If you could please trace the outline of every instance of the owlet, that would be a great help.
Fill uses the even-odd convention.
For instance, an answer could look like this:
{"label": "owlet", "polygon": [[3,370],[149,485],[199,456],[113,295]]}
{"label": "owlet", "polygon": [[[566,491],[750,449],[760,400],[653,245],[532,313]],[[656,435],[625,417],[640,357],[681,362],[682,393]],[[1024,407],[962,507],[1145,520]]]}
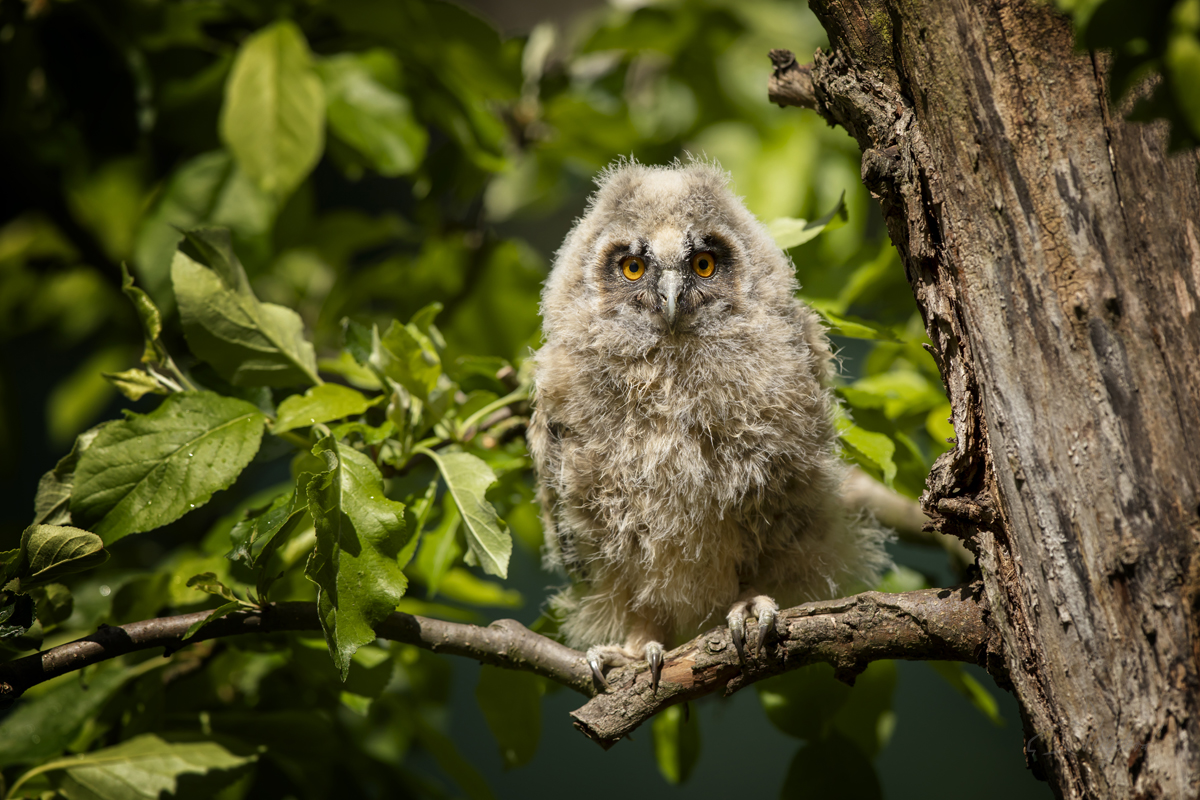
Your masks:
{"label": "owlet", "polygon": [[604,686],[603,668],[646,658],[657,688],[665,645],[697,633],[723,615],[743,660],[748,616],[757,619],[760,651],[774,625],[779,606],[832,596],[850,583],[873,584],[889,563],[881,531],[848,517],[838,491],[845,473],[837,453],[830,380],[833,369],[830,345],[815,312],[798,300],[793,266],[763,226],[727,188],[728,177],[717,165],[698,161],[659,168],[621,160],[600,175],[597,192],[559,250],[542,295],[544,345],[535,355],[535,406],[528,437],[538,476],[549,563],[567,570],[574,583],[553,600],[568,644],[586,648],[596,680]]}

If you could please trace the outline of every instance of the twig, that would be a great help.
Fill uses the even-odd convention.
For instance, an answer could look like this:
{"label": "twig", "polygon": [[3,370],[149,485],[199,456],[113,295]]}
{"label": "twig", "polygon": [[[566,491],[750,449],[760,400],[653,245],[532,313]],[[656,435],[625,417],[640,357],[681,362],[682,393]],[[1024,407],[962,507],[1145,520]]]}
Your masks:
{"label": "twig", "polygon": [[811,65],[799,65],[792,51],[781,49],[773,49],[769,55],[775,68],[768,84],[768,99],[780,106],[794,106],[813,109],[817,106],[811,74]]}
{"label": "twig", "polygon": [[[816,662],[832,663],[840,678],[849,682],[871,661],[882,659],[953,660],[983,663],[990,635],[978,597],[969,586],[894,594],[869,592],[838,600],[805,604],[782,612],[777,627],[778,637],[769,641],[764,653],[741,665],[726,628],[715,628],[667,654],[658,693],[652,693],[647,665],[643,661],[609,673],[611,692],[597,695],[584,654],[531,631],[514,620],[499,620],[486,627],[442,621],[395,612],[375,629],[381,638],[412,644],[432,651],[471,658],[495,666],[534,672],[592,698],[572,715],[576,727],[607,749],[663,708],[720,690],[728,694],[758,680]],[[193,642],[243,634],[321,630],[315,604],[292,602],[227,615],[201,628],[186,643],[182,639],[190,626],[210,614],[206,611],[103,628],[87,637],[0,665],[0,704],[8,705],[32,686],[83,667],[132,652],[161,647],[168,653]]]}

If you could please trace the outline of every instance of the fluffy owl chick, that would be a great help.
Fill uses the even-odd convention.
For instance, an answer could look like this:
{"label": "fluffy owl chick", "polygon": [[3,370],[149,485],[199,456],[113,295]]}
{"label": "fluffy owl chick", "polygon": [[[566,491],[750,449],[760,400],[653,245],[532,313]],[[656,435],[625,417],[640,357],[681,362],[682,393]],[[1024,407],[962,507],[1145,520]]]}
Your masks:
{"label": "fluffy owl chick", "polygon": [[541,297],[545,344],[535,355],[535,407],[528,436],[538,475],[549,562],[566,570],[575,583],[553,600],[569,645],[586,648],[597,680],[604,685],[603,667],[647,658],[656,687],[665,644],[696,633],[724,613],[743,661],[747,617],[757,618],[760,650],[773,627],[779,606],[831,596],[851,582],[873,583],[889,563],[881,531],[848,518],[838,494],[844,471],[835,450],[830,347],[816,313],[797,299],[793,266],[764,227],[727,188],[727,174],[704,161],[656,168],[622,160],[602,173],[586,214],[574,226],[559,251]]}

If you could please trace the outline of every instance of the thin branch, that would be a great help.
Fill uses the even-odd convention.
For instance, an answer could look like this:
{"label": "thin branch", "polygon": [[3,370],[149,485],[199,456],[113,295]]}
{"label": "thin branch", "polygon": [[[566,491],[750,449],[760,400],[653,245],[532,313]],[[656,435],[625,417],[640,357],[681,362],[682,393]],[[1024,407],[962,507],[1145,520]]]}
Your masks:
{"label": "thin branch", "polygon": [[[186,642],[182,639],[190,626],[208,617],[210,611],[147,620],[120,626],[105,626],[90,636],[0,665],[0,707],[8,705],[31,687],[64,674],[129,653],[162,647],[168,655],[189,643],[237,635],[321,630],[315,603],[308,602],[270,603],[262,609],[231,613],[202,627]],[[534,672],[590,696],[593,692],[590,673],[582,654],[530,630],[512,620],[499,620],[486,627],[450,622],[394,612],[375,629],[381,638],[412,644],[432,651],[464,656],[497,666]]]}
{"label": "thin branch", "polygon": [[974,562],[974,557],[959,538],[931,529],[932,522],[922,509],[919,503],[894,491],[868,475],[857,467],[852,467],[842,485],[842,494],[848,509],[853,513],[864,510],[869,511],[882,526],[894,530],[901,541],[922,546],[944,549],[960,569]]}
{"label": "thin branch", "polygon": [[[871,661],[882,659],[951,660],[984,663],[990,633],[978,595],[970,586],[892,594],[869,592],[842,599],[806,604],[781,612],[775,637],[759,656],[749,647],[747,664],[741,664],[726,627],[715,628],[667,654],[658,691],[652,692],[647,664],[640,662],[609,673],[610,692],[597,695],[584,654],[533,632],[513,620],[499,620],[486,627],[442,621],[396,612],[376,627],[380,637],[505,668],[534,672],[592,698],[572,715],[576,727],[607,749],[663,708],[721,690],[727,695],[756,681],[819,661],[834,665],[838,677],[849,682]],[[29,688],[47,680],[126,653],[163,647],[168,655],[187,643],[243,634],[321,630],[314,603],[278,603],[257,610],[234,613],[210,622],[186,642],[182,641],[188,628],[211,613],[206,611],[103,628],[88,637],[0,665],[0,704],[8,705]],[[758,642],[752,620],[749,641]]]}
{"label": "thin branch", "polygon": [[769,55],[775,68],[768,84],[768,99],[780,106],[794,106],[813,109],[817,106],[811,74],[811,65],[800,65],[791,51],[783,49],[773,49]]}

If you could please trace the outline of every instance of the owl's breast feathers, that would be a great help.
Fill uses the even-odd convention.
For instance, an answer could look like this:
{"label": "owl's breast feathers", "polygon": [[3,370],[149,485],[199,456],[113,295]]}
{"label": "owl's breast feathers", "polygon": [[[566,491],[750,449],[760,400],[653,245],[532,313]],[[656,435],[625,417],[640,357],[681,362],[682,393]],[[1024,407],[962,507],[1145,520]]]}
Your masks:
{"label": "owl's breast feathers", "polygon": [[665,546],[674,560],[711,559],[716,538],[742,562],[764,547],[766,537],[795,534],[774,524],[795,505],[804,488],[819,488],[830,465],[832,430],[828,392],[815,377],[813,358],[793,320],[777,319],[775,326],[756,325],[752,358],[744,335],[724,337],[664,337],[657,346],[637,355],[578,353],[550,343],[538,354],[537,413],[530,440],[543,485],[553,494],[555,524],[570,532],[557,535],[565,560],[585,568],[593,548],[638,561],[651,560]]}

